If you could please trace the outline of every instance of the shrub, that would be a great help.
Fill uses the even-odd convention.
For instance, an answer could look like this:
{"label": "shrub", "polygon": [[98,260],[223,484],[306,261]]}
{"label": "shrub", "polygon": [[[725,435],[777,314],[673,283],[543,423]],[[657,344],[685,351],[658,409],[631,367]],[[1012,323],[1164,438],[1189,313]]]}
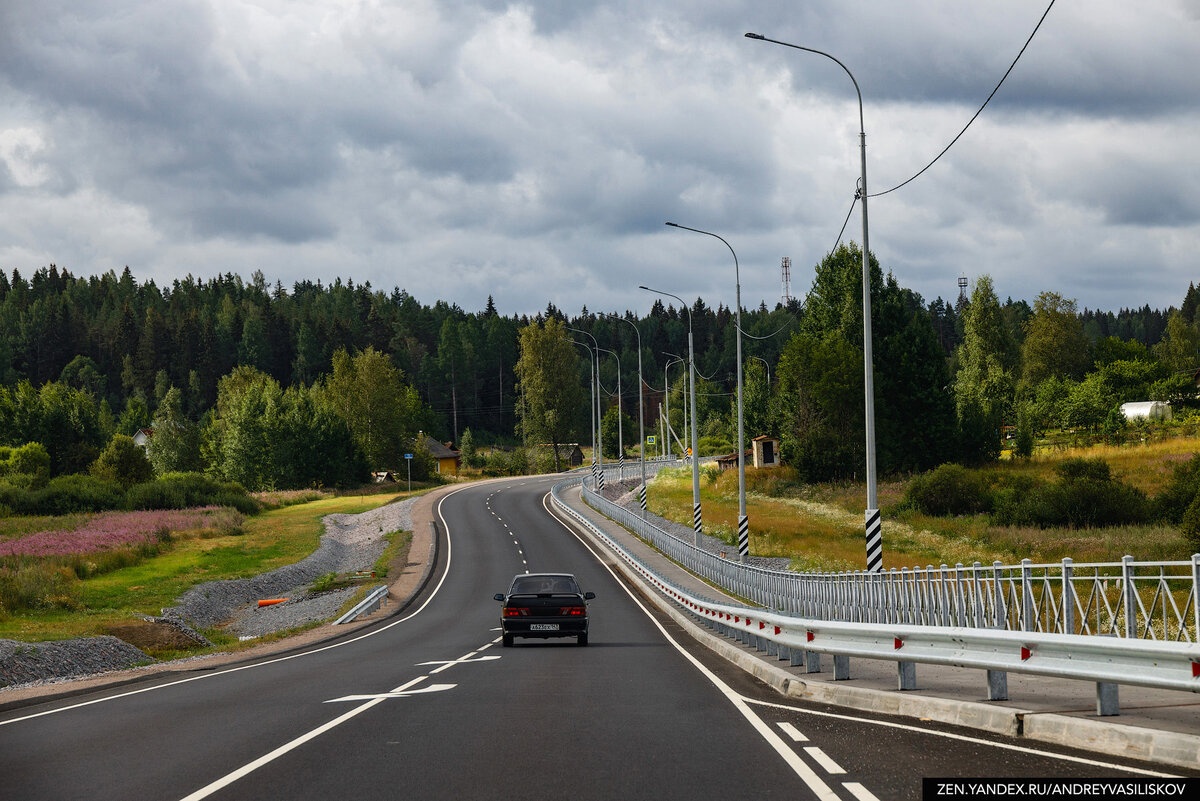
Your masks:
{"label": "shrub", "polygon": [[923,513],[938,516],[947,515],[976,514],[992,509],[993,501],[987,482],[982,475],[957,464],[947,463],[930,472],[914,477],[906,490],[905,503]]}
{"label": "shrub", "polygon": [[23,506],[8,503],[15,511],[24,514],[61,515],[82,512],[97,512],[120,508],[123,499],[120,486],[116,482],[84,474],[74,474],[54,478],[42,489],[24,493]]}
{"label": "shrub", "polygon": [[125,508],[133,510],[168,509],[182,509],[203,506],[229,506],[244,514],[254,515],[262,508],[238,483],[221,481],[200,473],[169,473],[158,479],[130,487],[125,499]]}
{"label": "shrub", "polygon": [[1108,464],[1100,459],[1069,459],[1055,467],[1060,479],[1052,484],[1015,482],[1010,486],[997,491],[993,519],[998,525],[1098,527],[1143,523],[1149,516],[1150,506],[1143,492],[1112,478]]}
{"label": "shrub", "polygon": [[1063,461],[1054,468],[1062,481],[1090,480],[1103,483],[1111,481],[1111,470],[1107,462],[1100,458],[1087,459],[1083,458],[1071,458]]}
{"label": "shrub", "polygon": [[732,452],[736,453],[736,449],[733,444],[723,437],[715,436],[704,436],[699,438],[698,449],[701,456],[721,455]]}
{"label": "shrub", "polygon": [[1200,495],[1196,496],[1182,515],[1181,531],[1193,553],[1200,552]]}
{"label": "shrub", "polygon": [[1188,461],[1174,467],[1172,478],[1164,490],[1155,500],[1155,515],[1172,523],[1180,524],[1186,511],[1200,492],[1200,455],[1195,455]]}
{"label": "shrub", "polygon": [[128,435],[116,434],[105,449],[91,466],[91,473],[100,478],[116,482],[124,489],[153,478],[153,468],[144,451]]}

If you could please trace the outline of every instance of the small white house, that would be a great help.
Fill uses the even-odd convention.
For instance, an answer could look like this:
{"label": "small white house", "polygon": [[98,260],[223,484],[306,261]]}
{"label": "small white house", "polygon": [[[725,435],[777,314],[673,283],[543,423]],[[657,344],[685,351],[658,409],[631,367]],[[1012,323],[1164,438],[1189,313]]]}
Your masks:
{"label": "small white house", "polygon": [[752,440],[753,467],[758,468],[764,468],[777,467],[781,465],[780,452],[780,440],[769,436],[759,436]]}
{"label": "small white house", "polygon": [[1146,401],[1144,402],[1129,402],[1121,405],[1120,410],[1127,420],[1131,421],[1139,419],[1158,420],[1172,420],[1172,413],[1170,404],[1164,401]]}
{"label": "small white house", "polygon": [[135,444],[141,447],[145,450],[148,450],[148,444],[153,435],[153,429],[149,428],[143,428],[138,430],[132,438]]}

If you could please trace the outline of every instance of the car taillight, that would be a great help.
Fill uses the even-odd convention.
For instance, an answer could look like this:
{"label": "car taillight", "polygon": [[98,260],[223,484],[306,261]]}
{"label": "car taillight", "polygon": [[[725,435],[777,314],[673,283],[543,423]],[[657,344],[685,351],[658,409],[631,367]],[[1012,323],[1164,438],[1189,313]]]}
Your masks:
{"label": "car taillight", "polygon": [[530,614],[528,608],[514,607],[503,607],[503,616],[505,617],[526,616]]}
{"label": "car taillight", "polygon": [[572,606],[568,607],[562,607],[560,610],[560,616],[582,616],[586,615],[586,607],[578,606]]}

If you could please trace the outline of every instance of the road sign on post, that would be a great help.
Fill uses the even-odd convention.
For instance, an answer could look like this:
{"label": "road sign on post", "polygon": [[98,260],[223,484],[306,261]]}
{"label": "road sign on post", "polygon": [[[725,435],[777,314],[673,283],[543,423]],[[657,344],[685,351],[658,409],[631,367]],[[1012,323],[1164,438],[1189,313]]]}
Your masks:
{"label": "road sign on post", "polygon": [[656,444],[657,440],[656,436],[652,435],[647,437],[647,446],[653,446]]}
{"label": "road sign on post", "polygon": [[408,480],[408,493],[411,494],[411,461],[413,458],[413,453],[407,453],[403,456],[406,460]]}

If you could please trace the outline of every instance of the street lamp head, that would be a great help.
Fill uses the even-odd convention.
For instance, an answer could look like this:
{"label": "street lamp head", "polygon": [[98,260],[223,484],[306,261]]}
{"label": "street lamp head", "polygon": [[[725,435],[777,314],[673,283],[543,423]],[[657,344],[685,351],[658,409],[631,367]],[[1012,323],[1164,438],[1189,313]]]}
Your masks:
{"label": "street lamp head", "polygon": [[764,40],[765,38],[763,35],[750,32],[744,34],[745,38],[760,40]]}
{"label": "street lamp head", "polygon": [[672,222],[666,222],[665,225],[673,227],[679,227],[678,225]]}

